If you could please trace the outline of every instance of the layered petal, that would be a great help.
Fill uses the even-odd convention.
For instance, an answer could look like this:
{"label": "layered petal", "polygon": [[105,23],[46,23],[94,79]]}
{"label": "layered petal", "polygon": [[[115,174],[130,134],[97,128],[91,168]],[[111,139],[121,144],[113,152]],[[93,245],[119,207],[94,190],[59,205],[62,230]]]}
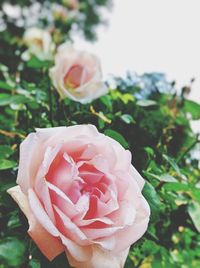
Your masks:
{"label": "layered petal", "polygon": [[15,187],[9,189],[8,192],[19,206],[27,218],[29,223],[29,228],[28,232],[31,237],[40,249],[45,256],[50,260],[54,260],[53,259],[64,251],[64,247],[61,242],[58,238],[51,235],[37,220],[34,216],[30,208],[27,196],[22,192],[19,186],[15,186]]}
{"label": "layered petal", "polygon": [[73,267],[80,268],[123,268],[129,251],[129,248],[123,251],[118,254],[114,254],[110,251],[106,250],[103,250],[101,247],[95,246],[93,248],[92,254],[92,258],[85,262],[79,262],[74,258],[67,253],[66,253],[70,263]]}

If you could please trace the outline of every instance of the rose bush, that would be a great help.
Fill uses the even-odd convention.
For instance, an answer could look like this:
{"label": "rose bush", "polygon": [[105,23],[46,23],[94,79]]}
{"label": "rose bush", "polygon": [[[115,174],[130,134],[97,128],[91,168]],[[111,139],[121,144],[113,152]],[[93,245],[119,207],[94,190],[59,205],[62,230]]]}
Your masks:
{"label": "rose bush", "polygon": [[67,97],[75,101],[83,103],[88,103],[97,98],[107,93],[107,89],[102,81],[102,75],[100,63],[98,58],[93,55],[83,51],[79,51],[75,49],[71,46],[67,44],[62,44],[64,45],[59,46],[58,51],[55,57],[55,66],[50,69],[50,75],[52,79],[54,85],[61,97],[63,98]]}
{"label": "rose bush", "polygon": [[17,182],[19,185],[8,190],[27,217],[29,222],[29,233],[42,252],[51,260],[64,250],[71,265],[75,267],[116,267],[123,267],[130,246],[142,236],[146,230],[149,221],[150,211],[149,206],[141,192],[144,184],[144,180],[131,164],[131,153],[123,148],[117,141],[98,132],[94,125],[78,125],[70,127],[62,127],[39,129],[34,133],[29,134],[20,146],[20,158]]}

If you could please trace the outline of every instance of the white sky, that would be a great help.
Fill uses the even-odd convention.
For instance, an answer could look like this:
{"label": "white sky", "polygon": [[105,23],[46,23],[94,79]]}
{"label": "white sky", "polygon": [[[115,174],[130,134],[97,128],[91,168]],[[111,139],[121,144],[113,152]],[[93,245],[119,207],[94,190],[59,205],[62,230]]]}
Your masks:
{"label": "white sky", "polygon": [[196,81],[193,87],[193,91],[190,98],[200,102],[200,0],[113,0],[114,4],[114,8],[108,17],[109,21],[109,25],[106,29],[102,27],[98,29],[98,42],[91,44],[76,37],[76,46],[82,49],[85,49],[98,55],[101,59],[103,72],[106,77],[107,74],[124,75],[128,69],[139,73],[156,71],[166,73],[169,79],[175,79],[179,85],[189,84],[191,78],[196,76]]}

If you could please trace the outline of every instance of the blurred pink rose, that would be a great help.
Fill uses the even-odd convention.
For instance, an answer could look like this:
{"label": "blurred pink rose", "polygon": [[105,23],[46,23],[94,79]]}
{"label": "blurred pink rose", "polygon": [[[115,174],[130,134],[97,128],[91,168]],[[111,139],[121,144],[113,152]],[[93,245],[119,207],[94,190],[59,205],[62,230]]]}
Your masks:
{"label": "blurred pink rose", "polygon": [[27,53],[35,55],[41,59],[44,59],[50,56],[54,50],[55,47],[52,41],[52,39],[50,33],[46,30],[34,27],[27,29],[24,34],[23,39],[24,42],[28,48],[28,51],[26,51],[26,54],[23,53],[23,58],[28,59],[30,58],[26,55]]}
{"label": "blurred pink rose", "polygon": [[29,222],[29,234],[50,261],[64,250],[72,267],[105,268],[118,268],[123,267],[131,244],[137,241],[146,231],[149,220],[150,211],[149,206],[141,193],[144,183],[143,179],[131,164],[131,153],[123,148],[118,142],[98,132],[93,125],[79,125],[75,126],[39,129],[34,133],[29,134],[20,146],[20,158],[17,182],[19,185],[8,190],[9,194],[13,197],[27,217]]}
{"label": "blurred pink rose", "polygon": [[63,3],[68,7],[71,9],[78,9],[79,5],[79,1],[77,0],[63,0]]}
{"label": "blurred pink rose", "polygon": [[77,51],[71,46],[67,44],[62,44],[58,49],[57,55],[55,57],[55,65],[50,71],[50,75],[52,79],[54,85],[61,97],[63,98],[67,97],[75,101],[83,103],[88,103],[97,98],[107,93],[107,89],[102,81],[102,75],[100,63],[97,57],[91,54],[87,53],[83,51]]}

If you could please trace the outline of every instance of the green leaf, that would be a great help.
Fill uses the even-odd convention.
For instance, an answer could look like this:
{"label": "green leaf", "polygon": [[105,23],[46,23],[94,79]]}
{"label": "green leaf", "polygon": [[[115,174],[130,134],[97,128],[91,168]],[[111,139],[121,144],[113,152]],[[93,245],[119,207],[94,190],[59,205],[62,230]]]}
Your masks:
{"label": "green leaf", "polygon": [[14,95],[6,94],[2,93],[1,95],[0,93],[0,106],[6,106],[12,104],[22,104],[27,102],[31,100],[30,99],[23,95]]}
{"label": "green leaf", "polygon": [[144,107],[154,106],[157,105],[157,102],[153,100],[149,100],[145,99],[147,100],[140,100],[136,102],[138,103],[135,103],[139,106]]}
{"label": "green leaf", "polygon": [[167,182],[177,182],[177,178],[176,180],[174,177],[167,173],[159,175],[154,174],[150,172],[145,171],[144,174],[147,176],[149,176],[158,180],[158,181]]}
{"label": "green leaf", "polygon": [[161,175],[160,176],[160,180],[164,182],[177,182],[177,179],[170,175],[171,174],[166,173]]}
{"label": "green leaf", "polygon": [[184,100],[184,107],[185,111],[190,113],[192,117],[193,120],[197,120],[200,119],[200,105],[197,103],[193,101],[189,100]]}
{"label": "green leaf", "polygon": [[126,94],[122,94],[120,97],[121,99],[124,103],[125,104],[126,104],[130,101],[134,101],[134,99],[135,99],[133,95],[128,93],[124,93]]}
{"label": "green leaf", "polygon": [[181,174],[180,170],[178,166],[174,160],[174,159],[164,154],[163,153],[163,157],[171,166],[177,173],[178,175],[182,175]]}
{"label": "green leaf", "polygon": [[16,167],[16,162],[9,160],[4,159],[0,159],[0,170],[4,170],[9,169],[15,167]]}
{"label": "green leaf", "polygon": [[123,136],[119,133],[111,129],[106,129],[108,130],[105,130],[104,134],[114,139],[120,143],[123,147],[127,149],[128,147],[129,149],[129,145],[128,143]]}
{"label": "green leaf", "polygon": [[178,191],[182,192],[186,192],[190,190],[190,188],[188,184],[181,183],[177,182],[173,183],[168,183],[163,186],[165,189],[165,190],[169,191],[173,191],[178,192]]}
{"label": "green leaf", "polygon": [[130,124],[135,122],[135,121],[131,115],[129,114],[124,114],[120,116],[122,117],[121,118],[125,123]]}
{"label": "green leaf", "polygon": [[110,109],[112,109],[112,102],[109,96],[107,95],[103,96],[99,99],[103,102],[104,105]]}
{"label": "green leaf", "polygon": [[0,88],[2,89],[9,90],[13,90],[14,89],[13,86],[9,85],[7,82],[0,80]]}
{"label": "green leaf", "polygon": [[10,237],[0,241],[0,258],[2,261],[3,262],[12,267],[19,267],[24,263],[25,259],[25,254],[26,248],[24,244],[16,238],[14,237]]}
{"label": "green leaf", "polygon": [[11,147],[7,145],[0,145],[0,159],[7,158],[11,155],[12,155],[14,151],[13,151]]}
{"label": "green leaf", "polygon": [[12,95],[8,94],[1,93],[0,96],[0,106],[5,106],[9,104],[10,104],[10,100],[11,96]]}
{"label": "green leaf", "polygon": [[33,259],[29,262],[30,267],[33,268],[41,268],[41,266],[39,260]]}
{"label": "green leaf", "polygon": [[149,205],[151,209],[151,218],[154,219],[156,218],[160,211],[161,207],[161,203],[158,195],[157,194],[156,190],[154,188],[150,183],[146,181],[144,186],[143,191],[142,190],[144,196],[148,202]]}
{"label": "green leaf", "polygon": [[144,147],[145,152],[147,153],[150,158],[154,157],[155,154],[153,149],[150,147]]}
{"label": "green leaf", "polygon": [[190,203],[188,208],[188,212],[195,226],[199,233],[200,231],[200,204],[194,201]]}
{"label": "green leaf", "polygon": [[50,61],[43,61],[34,56],[27,62],[27,66],[31,68],[38,69],[46,67],[48,68],[50,65]]}

